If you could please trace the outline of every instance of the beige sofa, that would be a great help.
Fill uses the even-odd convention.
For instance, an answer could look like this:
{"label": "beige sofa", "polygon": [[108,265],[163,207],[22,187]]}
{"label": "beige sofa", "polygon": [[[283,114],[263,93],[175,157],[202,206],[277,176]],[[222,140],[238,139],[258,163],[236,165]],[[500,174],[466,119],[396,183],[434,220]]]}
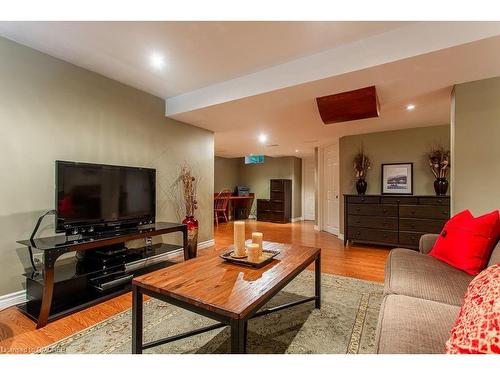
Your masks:
{"label": "beige sofa", "polygon": [[[403,354],[430,353],[443,353],[446,342],[450,336],[450,331],[456,319],[468,285],[473,277],[445,263],[427,255],[439,235],[430,234],[420,237],[420,251],[398,248],[391,250],[386,265],[385,275],[384,296],[378,322],[376,344],[377,353],[399,353]],[[500,263],[500,241],[496,246],[490,258],[488,265]]]}

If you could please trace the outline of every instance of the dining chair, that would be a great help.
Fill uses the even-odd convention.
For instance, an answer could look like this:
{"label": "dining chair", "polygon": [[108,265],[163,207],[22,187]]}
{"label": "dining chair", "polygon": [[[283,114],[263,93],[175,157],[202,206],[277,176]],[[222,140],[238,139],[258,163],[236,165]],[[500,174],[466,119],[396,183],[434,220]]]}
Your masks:
{"label": "dining chair", "polygon": [[216,222],[217,227],[219,223],[219,217],[223,217],[227,223],[228,221],[227,212],[227,208],[229,201],[230,196],[231,197],[232,193],[233,192],[227,189],[218,193],[214,198],[214,218]]}

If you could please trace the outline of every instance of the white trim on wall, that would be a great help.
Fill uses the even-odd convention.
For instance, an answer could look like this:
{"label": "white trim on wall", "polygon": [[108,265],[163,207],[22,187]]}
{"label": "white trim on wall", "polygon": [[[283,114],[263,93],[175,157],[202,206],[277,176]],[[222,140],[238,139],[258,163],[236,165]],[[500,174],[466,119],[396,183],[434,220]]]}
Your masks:
{"label": "white trim on wall", "polygon": [[[26,302],[26,290],[22,290],[20,291],[0,296],[0,310],[16,305]],[[204,241],[198,243],[198,249],[204,249],[215,245],[215,240],[211,238],[210,240]],[[182,254],[184,249],[181,247],[169,253],[168,256]]]}
{"label": "white trim on wall", "polygon": [[455,213],[454,194],[454,190],[455,182],[454,184],[455,168],[455,124],[456,126],[455,117],[455,86],[454,86],[451,93],[450,112],[450,146],[451,158],[452,164],[451,162],[450,185],[450,213],[452,217]]}
{"label": "white trim on wall", "polygon": [[[198,249],[202,249],[207,248],[213,246],[215,246],[215,241],[216,240],[212,239],[210,240],[209,240],[201,242],[198,243]],[[180,250],[182,250],[181,248]]]}
{"label": "white trim on wall", "polygon": [[25,289],[20,291],[0,296],[0,310],[19,304],[26,302],[26,293]]}
{"label": "white trim on wall", "polygon": [[301,215],[300,217],[296,217],[291,219],[291,222],[294,222],[303,221],[303,217]]}
{"label": "white trim on wall", "polygon": [[305,217],[305,170],[305,158],[301,158],[301,216],[304,217]]}

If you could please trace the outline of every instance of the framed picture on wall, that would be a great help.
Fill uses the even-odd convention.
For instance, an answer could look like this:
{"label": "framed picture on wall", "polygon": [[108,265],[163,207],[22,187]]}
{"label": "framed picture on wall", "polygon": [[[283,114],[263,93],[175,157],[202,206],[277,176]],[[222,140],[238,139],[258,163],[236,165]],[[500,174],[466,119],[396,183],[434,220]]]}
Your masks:
{"label": "framed picture on wall", "polygon": [[394,164],[381,164],[381,194],[407,195],[413,195],[413,163],[396,163]]}

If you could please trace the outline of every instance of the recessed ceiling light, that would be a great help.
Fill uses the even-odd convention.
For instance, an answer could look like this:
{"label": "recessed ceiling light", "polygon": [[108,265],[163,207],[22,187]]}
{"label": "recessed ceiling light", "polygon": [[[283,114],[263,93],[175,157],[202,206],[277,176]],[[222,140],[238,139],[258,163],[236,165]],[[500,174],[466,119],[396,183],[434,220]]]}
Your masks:
{"label": "recessed ceiling light", "polygon": [[415,109],[415,105],[413,104],[408,104],[406,107],[407,110],[411,111],[411,110]]}
{"label": "recessed ceiling light", "polygon": [[261,143],[265,143],[267,140],[268,139],[266,134],[260,134],[258,138],[259,142]]}
{"label": "recessed ceiling light", "polygon": [[157,70],[161,70],[165,65],[165,60],[164,56],[160,54],[155,52],[150,55],[150,63],[153,68]]}

